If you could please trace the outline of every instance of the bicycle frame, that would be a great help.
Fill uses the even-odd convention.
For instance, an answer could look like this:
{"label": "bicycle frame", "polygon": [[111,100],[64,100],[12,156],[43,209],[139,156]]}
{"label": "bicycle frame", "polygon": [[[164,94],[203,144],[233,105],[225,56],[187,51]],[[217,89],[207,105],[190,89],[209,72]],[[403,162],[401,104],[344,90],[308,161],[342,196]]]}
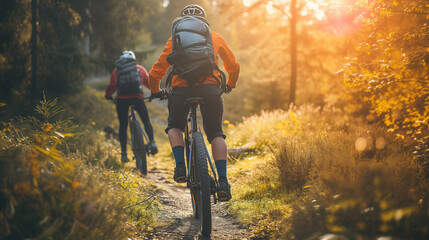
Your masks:
{"label": "bicycle frame", "polygon": [[[191,176],[192,157],[193,147],[192,134],[201,131],[198,129],[197,112],[197,108],[199,104],[203,104],[200,98],[190,98],[189,102],[190,110],[188,116],[188,123],[185,127],[185,140],[187,161],[188,169],[188,174],[186,175]],[[217,175],[213,163],[207,148],[204,144],[207,158],[212,172],[215,183],[216,189],[217,189],[219,185],[217,179]],[[214,203],[217,203],[217,199],[214,195]],[[188,180],[188,185],[191,178],[189,177]],[[190,124],[190,129],[188,128]],[[189,145],[189,150],[188,148]]]}
{"label": "bicycle frame", "polygon": [[[216,172],[208,150],[204,142],[204,138],[198,127],[197,114],[197,109],[198,105],[203,104],[203,98],[189,98],[185,99],[185,103],[190,107],[187,124],[185,126],[186,159],[188,170],[188,178],[187,185],[190,190],[192,201],[192,205],[194,213],[194,217],[200,221],[201,233],[204,237],[211,236],[212,227],[211,196],[213,196],[214,203],[217,203],[217,199],[216,192],[219,187],[217,180]],[[208,166],[209,164],[214,178],[214,179],[210,176]],[[214,181],[214,186],[212,186],[212,181]],[[213,187],[215,188],[213,192]]]}

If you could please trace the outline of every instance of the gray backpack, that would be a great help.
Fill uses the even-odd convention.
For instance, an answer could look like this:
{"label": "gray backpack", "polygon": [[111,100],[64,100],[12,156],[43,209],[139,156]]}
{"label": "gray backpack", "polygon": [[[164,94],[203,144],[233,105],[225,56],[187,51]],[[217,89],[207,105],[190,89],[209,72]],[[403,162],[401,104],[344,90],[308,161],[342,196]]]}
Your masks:
{"label": "gray backpack", "polygon": [[141,84],[140,73],[136,65],[137,65],[136,61],[132,59],[128,59],[124,58],[125,59],[120,59],[116,62],[117,74],[117,80],[118,96],[131,95],[137,94],[142,92],[142,88]]}
{"label": "gray backpack", "polygon": [[[205,18],[196,16],[188,16],[188,15],[177,19],[173,22],[172,31],[172,52],[167,57],[167,62],[173,66],[173,68],[167,79],[166,86],[171,85],[171,79],[173,75],[177,75],[182,78],[187,80],[188,84],[192,86],[200,80],[204,80],[203,76],[212,76],[220,83],[222,87],[226,86],[225,74],[219,69],[215,62],[215,58],[211,32],[208,21]],[[213,73],[215,70],[219,72],[221,77],[220,81]]]}

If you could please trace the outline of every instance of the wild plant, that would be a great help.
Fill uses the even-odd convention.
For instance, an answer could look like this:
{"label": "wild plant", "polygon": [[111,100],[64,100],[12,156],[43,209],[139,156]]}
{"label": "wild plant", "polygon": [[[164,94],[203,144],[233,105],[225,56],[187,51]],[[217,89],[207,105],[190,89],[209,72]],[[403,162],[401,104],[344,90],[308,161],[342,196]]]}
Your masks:
{"label": "wild plant", "polygon": [[36,115],[30,117],[13,119],[8,122],[3,122],[0,137],[2,146],[0,150],[0,175],[2,179],[0,183],[0,217],[1,225],[0,238],[6,239],[122,239],[137,231],[132,225],[125,225],[130,213],[133,211],[139,214],[142,229],[138,231],[144,231],[143,226],[148,226],[151,208],[145,207],[137,212],[136,207],[128,207],[146,196],[140,196],[146,185],[138,183],[135,179],[126,189],[117,185],[129,177],[114,178],[106,176],[106,170],[100,165],[91,166],[84,163],[79,152],[72,153],[68,151],[67,144],[79,135],[70,118],[64,119],[61,115],[64,111],[56,99],[51,101],[44,98],[36,108]]}
{"label": "wild plant", "polygon": [[[324,234],[333,233],[352,239],[373,239],[384,236],[389,236],[401,239],[426,239],[429,235],[428,225],[429,221],[427,196],[429,187],[424,171],[419,163],[425,156],[424,147],[417,148],[419,158],[414,158],[411,146],[403,139],[399,139],[382,127],[375,125],[369,125],[357,120],[351,120],[336,109],[322,109],[308,106],[292,108],[288,111],[265,112],[259,116],[253,116],[234,128],[235,135],[229,140],[234,144],[252,139],[258,140],[258,133],[264,143],[256,146],[270,145],[271,153],[256,163],[257,167],[240,178],[237,188],[239,200],[231,205],[231,209],[240,209],[243,213],[238,214],[258,216],[257,223],[264,225],[256,228],[255,232],[276,239],[317,239]],[[257,202],[262,200],[267,203],[272,201],[276,204],[251,205],[263,209],[245,210],[239,206],[245,202]],[[273,194],[268,193],[264,182],[269,182],[275,187],[270,190]],[[272,180],[260,181],[258,171],[265,172],[264,177]],[[240,182],[247,183],[248,179],[254,179],[250,187],[241,186]],[[278,171],[268,171],[270,164],[274,164]],[[249,159],[254,157],[249,155],[241,160],[249,164]],[[264,223],[264,218],[278,224]],[[260,216],[258,212],[265,212],[266,216]],[[237,174],[236,169],[230,172]]]}

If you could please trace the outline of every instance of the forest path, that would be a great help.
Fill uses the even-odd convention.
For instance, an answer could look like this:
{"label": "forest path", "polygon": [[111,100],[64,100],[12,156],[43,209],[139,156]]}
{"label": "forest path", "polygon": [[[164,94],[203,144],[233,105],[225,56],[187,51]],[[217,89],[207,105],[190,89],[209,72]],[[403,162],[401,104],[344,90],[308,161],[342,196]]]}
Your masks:
{"label": "forest path", "polygon": [[244,227],[228,212],[226,203],[222,203],[212,204],[212,233],[211,238],[203,238],[200,233],[199,224],[198,220],[193,217],[191,198],[189,191],[185,184],[177,184],[172,179],[173,172],[164,168],[149,167],[149,171],[145,179],[150,182],[157,185],[160,189],[157,193],[156,198],[163,204],[158,220],[161,224],[155,227],[154,233],[148,239],[173,239],[180,239],[184,240],[199,239],[228,240],[239,240],[250,239],[251,233]]}

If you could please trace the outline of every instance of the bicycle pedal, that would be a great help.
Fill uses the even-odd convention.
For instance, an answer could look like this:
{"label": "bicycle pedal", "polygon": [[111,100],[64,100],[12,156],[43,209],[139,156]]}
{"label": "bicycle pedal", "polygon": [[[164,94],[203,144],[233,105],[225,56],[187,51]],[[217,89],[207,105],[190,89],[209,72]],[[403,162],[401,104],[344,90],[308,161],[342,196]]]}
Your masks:
{"label": "bicycle pedal", "polygon": [[218,192],[217,197],[217,199],[221,202],[226,202],[230,200],[231,199],[229,195],[228,197],[228,194],[224,192]]}
{"label": "bicycle pedal", "polygon": [[218,200],[222,202],[224,202],[229,201],[228,197],[224,196],[220,196],[219,198],[218,196]]}
{"label": "bicycle pedal", "polygon": [[187,182],[187,177],[185,176],[180,176],[182,177],[175,178],[174,181],[176,181],[178,183],[183,183]]}

